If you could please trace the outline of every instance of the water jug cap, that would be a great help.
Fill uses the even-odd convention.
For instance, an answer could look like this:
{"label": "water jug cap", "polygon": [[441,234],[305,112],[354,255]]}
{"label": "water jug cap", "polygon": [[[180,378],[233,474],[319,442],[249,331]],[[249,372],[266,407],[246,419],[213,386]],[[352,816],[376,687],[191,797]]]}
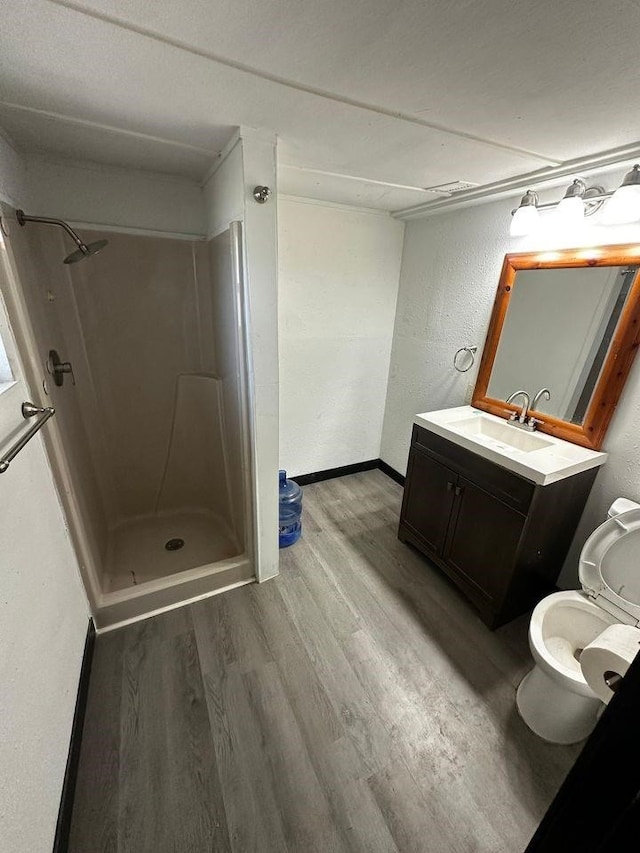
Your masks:
{"label": "water jug cap", "polygon": [[280,468],[279,473],[279,484],[282,485],[286,482],[287,478],[286,470]]}

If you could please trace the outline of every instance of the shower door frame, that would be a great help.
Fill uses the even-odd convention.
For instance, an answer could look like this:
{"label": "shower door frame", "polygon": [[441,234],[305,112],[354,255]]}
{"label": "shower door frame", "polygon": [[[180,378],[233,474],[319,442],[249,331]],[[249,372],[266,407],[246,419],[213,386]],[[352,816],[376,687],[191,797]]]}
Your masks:
{"label": "shower door frame", "polygon": [[[237,319],[239,362],[242,366],[239,392],[241,411],[242,435],[241,449],[245,515],[245,545],[243,554],[146,583],[137,588],[104,593],[102,589],[93,551],[85,533],[85,522],[75,493],[74,484],[66,459],[62,437],[56,418],[52,418],[43,434],[44,445],[92,614],[99,628],[113,627],[122,622],[134,621],[193,600],[206,597],[259,579],[259,568],[256,564],[255,533],[256,528],[254,400],[250,354],[250,315],[241,221],[235,220],[227,224],[231,240],[232,282]],[[0,291],[4,298],[16,347],[24,368],[24,380],[35,404],[47,405],[48,398],[44,390],[45,376],[39,354],[39,346],[22,290],[20,275],[13,257],[9,235],[5,241],[7,248],[5,263],[0,265],[4,287]],[[241,577],[209,590],[203,589],[208,578],[235,568],[241,569],[248,564],[252,577]],[[10,222],[14,208],[4,202],[0,206],[0,220]],[[185,585],[184,597],[174,601],[169,600],[171,591]],[[114,229],[122,233],[141,233],[132,228]],[[151,606],[145,610],[139,606],[145,598]]]}
{"label": "shower door frame", "polygon": [[229,224],[231,244],[233,289],[236,303],[236,315],[238,327],[237,342],[239,363],[242,367],[239,392],[242,433],[241,450],[241,469],[243,480],[245,535],[245,552],[253,569],[255,580],[260,581],[260,570],[255,539],[257,534],[257,501],[255,489],[256,476],[255,429],[255,407],[253,373],[251,369],[251,328],[250,305],[244,250],[243,225],[242,220],[232,220]]}

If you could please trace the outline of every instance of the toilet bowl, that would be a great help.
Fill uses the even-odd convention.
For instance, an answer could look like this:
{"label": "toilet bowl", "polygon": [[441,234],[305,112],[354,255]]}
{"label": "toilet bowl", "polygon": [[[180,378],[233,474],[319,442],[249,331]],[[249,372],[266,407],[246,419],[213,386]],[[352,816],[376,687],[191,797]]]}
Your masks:
{"label": "toilet bowl", "polygon": [[532,731],[546,740],[560,744],[576,743],[587,737],[594,727],[603,704],[588,685],[579,663],[581,651],[611,625],[622,622],[636,626],[640,620],[640,580],[636,555],[640,546],[640,505],[620,499],[610,507],[608,520],[594,531],[585,544],[580,557],[579,574],[583,590],[553,593],[541,601],[533,611],[529,628],[529,642],[535,666],[523,679],[517,690],[516,703],[520,715]]}
{"label": "toilet bowl", "polygon": [[583,740],[593,729],[601,703],[586,682],[579,663],[580,652],[610,625],[618,621],[588,598],[586,593],[578,591],[557,592],[543,599],[533,612],[529,629],[529,642],[535,666],[525,677],[518,688],[516,702],[520,714],[531,729],[542,738],[557,743],[569,744]]}

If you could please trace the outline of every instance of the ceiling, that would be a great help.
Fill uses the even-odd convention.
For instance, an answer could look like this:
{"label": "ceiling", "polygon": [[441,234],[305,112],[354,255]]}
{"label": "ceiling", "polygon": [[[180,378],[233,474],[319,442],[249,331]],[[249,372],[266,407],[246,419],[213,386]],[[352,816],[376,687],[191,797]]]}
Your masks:
{"label": "ceiling", "polygon": [[634,0],[585,5],[577,0],[542,0],[527,4],[504,0],[297,0],[153,0],[3,0],[0,36],[0,125],[19,150],[164,172],[201,180],[238,125],[275,131],[279,137],[280,190],[286,193],[384,209],[398,209],[439,197],[425,189],[458,180],[481,185],[639,142],[637,34],[640,28],[640,4]]}

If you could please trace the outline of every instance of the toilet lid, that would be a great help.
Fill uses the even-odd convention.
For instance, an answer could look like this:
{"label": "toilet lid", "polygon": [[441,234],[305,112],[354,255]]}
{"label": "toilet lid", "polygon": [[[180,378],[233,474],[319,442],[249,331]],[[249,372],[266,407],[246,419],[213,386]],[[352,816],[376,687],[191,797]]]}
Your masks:
{"label": "toilet lid", "polygon": [[634,622],[640,620],[640,509],[633,509],[608,520],[598,527],[591,535],[582,549],[579,566],[579,576],[583,589],[605,609],[617,615],[614,609],[619,609],[632,618]]}

